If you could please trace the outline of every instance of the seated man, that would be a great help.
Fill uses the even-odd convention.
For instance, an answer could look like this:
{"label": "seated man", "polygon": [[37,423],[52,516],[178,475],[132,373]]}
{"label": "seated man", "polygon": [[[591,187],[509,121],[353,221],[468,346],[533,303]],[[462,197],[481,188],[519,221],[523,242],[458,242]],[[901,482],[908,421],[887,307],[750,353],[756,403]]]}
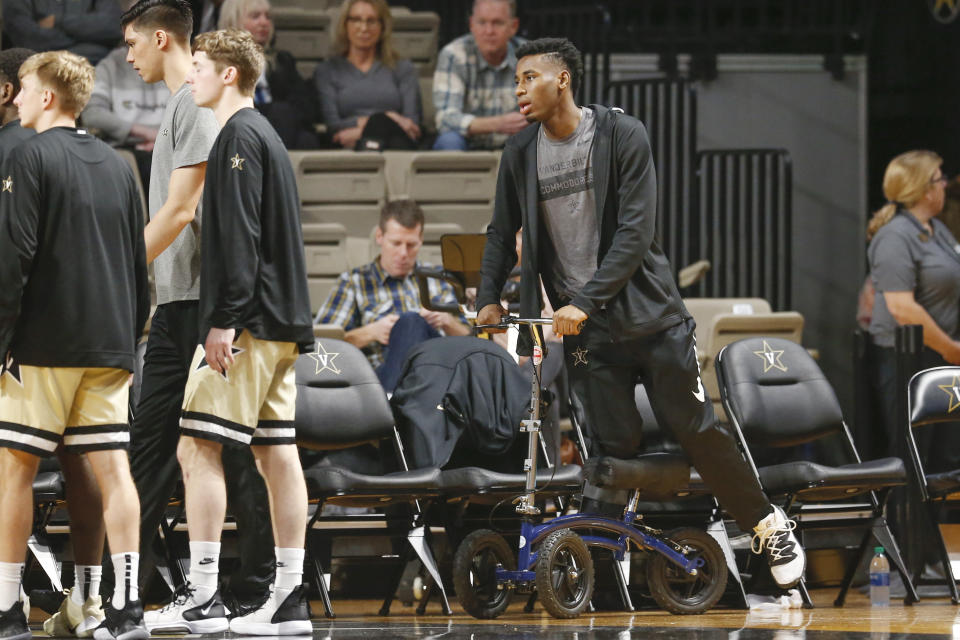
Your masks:
{"label": "seated man", "polygon": [[516,64],[515,49],[523,40],[515,37],[518,27],[515,0],[475,0],[470,19],[470,33],[455,39],[440,51],[433,82],[433,98],[436,109],[436,123],[439,135],[434,145],[434,150],[502,149],[507,138],[523,129],[528,123],[517,109],[514,88],[513,70]]}
{"label": "seated man", "polygon": [[28,47],[37,51],[44,51],[64,49],[85,57],[95,66],[122,38],[119,20],[122,11],[118,0],[72,0],[68,2],[57,0],[2,0],[2,14],[4,18],[4,29],[16,47]]}
{"label": "seated man", "polygon": [[[405,357],[410,348],[427,339],[443,335],[467,335],[471,331],[464,318],[445,313],[422,309],[417,283],[413,274],[423,237],[424,215],[422,210],[413,200],[389,201],[382,209],[375,239],[382,252],[373,262],[340,275],[337,284],[317,314],[315,323],[341,325],[346,331],[345,340],[365,351],[387,393],[392,392],[396,386]],[[431,300],[437,303],[456,302],[451,285],[436,279],[429,279]]]}

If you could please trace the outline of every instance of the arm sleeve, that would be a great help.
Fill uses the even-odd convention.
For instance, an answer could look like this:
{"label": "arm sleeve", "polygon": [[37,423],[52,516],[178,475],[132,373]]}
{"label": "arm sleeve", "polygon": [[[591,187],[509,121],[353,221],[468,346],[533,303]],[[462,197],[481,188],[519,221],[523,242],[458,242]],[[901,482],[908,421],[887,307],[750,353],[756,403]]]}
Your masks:
{"label": "arm sleeve", "polygon": [[332,324],[340,326],[346,331],[360,327],[360,316],[350,272],[343,272],[338,278],[335,289],[329,294],[326,300],[319,310],[315,319],[315,324]]}
{"label": "arm sleeve", "polygon": [[917,265],[912,255],[906,239],[894,233],[880,234],[875,238],[868,252],[871,272],[877,292],[891,292],[914,291],[917,283]]}
{"label": "arm sleeve", "polygon": [[188,97],[178,105],[178,112],[173,119],[175,126],[175,146],[173,156],[172,169],[196,165],[207,161],[210,152],[219,132],[219,126],[211,109],[196,107],[191,98]]}
{"label": "arm sleeve", "polygon": [[120,19],[122,11],[117,0],[98,0],[92,10],[84,14],[76,15],[67,15],[56,25],[69,36],[80,42],[97,43],[112,47],[124,37],[120,27]]}
{"label": "arm sleeve", "polygon": [[[235,137],[219,141],[217,159],[221,166],[208,168],[216,177],[214,197],[206,201],[215,205],[204,211],[203,235],[211,234],[209,243],[204,242],[204,251],[211,247],[218,265],[209,279],[210,291],[215,292],[210,319],[210,326],[223,329],[240,328],[255,292],[259,262],[261,225],[261,199],[264,170],[260,149],[255,142]],[[233,168],[227,159],[238,157],[243,160],[241,168]]]}
{"label": "arm sleeve", "polygon": [[402,115],[410,119],[415,123],[421,125],[422,113],[420,97],[420,87],[416,69],[409,60],[401,60],[397,66],[397,73],[399,89],[403,105],[402,110]]}
{"label": "arm sleeve", "polygon": [[436,109],[436,127],[439,133],[447,131],[455,131],[466,137],[470,123],[474,120],[475,115],[464,113],[464,109],[466,88],[464,79],[466,75],[466,68],[465,61],[459,60],[453,47],[449,46],[440,51],[433,81],[433,98]]}
{"label": "arm sleeve", "polygon": [[97,65],[94,90],[81,116],[82,121],[86,127],[100,131],[105,138],[114,143],[123,143],[129,136],[130,130],[133,123],[121,119],[113,110],[113,104],[111,94],[113,83],[113,69],[108,58]]}
{"label": "arm sleeve", "polygon": [[20,47],[28,47],[37,51],[65,49],[75,44],[76,40],[57,27],[50,29],[41,27],[37,24],[36,20],[45,16],[35,16],[29,0],[3,0],[2,4],[4,24],[4,31],[9,34],[14,45]]}
{"label": "arm sleeve", "polygon": [[334,81],[335,77],[332,66],[332,61],[324,61],[317,65],[315,72],[315,83],[318,92],[323,121],[331,132],[336,132],[346,128],[357,126],[357,118],[342,118],[338,108],[338,88]]}
{"label": "arm sleeve", "polygon": [[653,241],[655,230],[656,202],[656,177],[646,130],[639,121],[618,116],[614,126],[615,166],[610,169],[617,174],[610,179],[616,179],[618,207],[618,225],[610,246],[596,272],[571,303],[589,315],[619,292],[642,263]]}
{"label": "arm sleeve", "polygon": [[17,320],[20,314],[22,294],[30,273],[38,243],[38,232],[41,202],[39,181],[40,167],[33,152],[22,152],[19,147],[8,159],[5,165],[7,175],[3,177],[5,189],[0,192],[0,359],[4,358],[10,346]]}
{"label": "arm sleeve", "polygon": [[516,247],[516,232],[520,229],[522,222],[519,196],[510,166],[515,153],[508,149],[504,151],[500,165],[495,196],[493,218],[487,229],[487,239],[481,267],[481,281],[477,298],[477,310],[489,304],[499,304],[501,291],[509,275],[517,260]]}

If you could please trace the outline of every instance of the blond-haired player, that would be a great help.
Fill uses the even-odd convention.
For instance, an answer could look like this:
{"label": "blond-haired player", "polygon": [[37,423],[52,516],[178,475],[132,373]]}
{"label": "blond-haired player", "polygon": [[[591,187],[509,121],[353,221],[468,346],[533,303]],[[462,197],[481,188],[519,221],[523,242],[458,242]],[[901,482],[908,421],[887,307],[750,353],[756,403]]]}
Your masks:
{"label": "blond-haired player", "polygon": [[135,338],[141,333],[149,308],[141,202],[132,170],[106,144],[76,127],[76,118],[90,97],[95,73],[88,60],[63,50],[32,55],[19,68],[21,89],[15,100],[22,125],[38,132],[18,146],[6,162],[0,193],[0,448],[0,476],[5,480],[0,499],[0,638],[30,638],[18,594],[32,515],[32,483],[40,458],[51,454],[62,441],[66,450],[86,454],[103,495],[104,518],[117,580],[112,602],[105,608],[106,619],[94,634],[99,639],[135,640],[147,637],[137,586],[139,505],[125,450],[129,444],[128,409],[128,379],[134,363]]}
{"label": "blond-haired player", "polygon": [[[208,158],[203,200],[204,215],[200,292],[200,339],[187,384],[183,407],[178,455],[183,473],[191,550],[219,545],[227,502],[220,448],[227,442],[250,444],[268,488],[276,549],[276,575],[269,599],[259,609],[229,621],[232,632],[259,635],[298,635],[312,633],[302,575],[308,498],[293,431],[296,395],[294,365],[299,354],[314,346],[295,176],[283,143],[268,121],[253,108],[253,92],[263,66],[263,54],[247,31],[229,30],[201,34],[195,39],[193,67],[188,79],[197,106],[211,108],[222,128]],[[178,617],[195,610],[217,587],[216,563],[211,563],[206,572],[191,573],[190,599],[146,616],[150,629],[176,625]]]}

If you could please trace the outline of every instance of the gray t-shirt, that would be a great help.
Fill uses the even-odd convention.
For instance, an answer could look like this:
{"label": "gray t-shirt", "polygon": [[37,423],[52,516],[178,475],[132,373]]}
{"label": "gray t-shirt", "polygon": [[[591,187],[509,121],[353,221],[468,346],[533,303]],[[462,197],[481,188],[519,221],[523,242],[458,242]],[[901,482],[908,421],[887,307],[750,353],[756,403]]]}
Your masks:
{"label": "gray t-shirt", "polygon": [[551,240],[554,255],[553,272],[549,276],[555,289],[562,298],[569,300],[575,297],[596,272],[599,248],[599,233],[592,171],[590,165],[596,121],[594,111],[584,107],[579,125],[571,135],[561,140],[550,140],[541,126],[538,141],[539,214]]}
{"label": "gray t-shirt", "polygon": [[960,337],[959,317],[960,311],[960,245],[944,224],[936,219],[931,220],[933,236],[928,235],[918,221],[907,212],[901,211],[887,224],[880,229],[869,245],[868,251],[871,273],[876,292],[870,331],[874,344],[894,348],[897,323],[888,309],[882,294],[888,292],[912,291],[916,300],[929,314],[941,329],[954,339]]}
{"label": "gray t-shirt", "polygon": [[[173,170],[206,162],[220,128],[211,109],[197,107],[192,98],[189,85],[185,84],[167,101],[153,151],[149,195],[149,209],[151,220],[167,201],[171,176]],[[201,205],[198,204],[195,218],[153,262],[158,304],[199,299]]]}

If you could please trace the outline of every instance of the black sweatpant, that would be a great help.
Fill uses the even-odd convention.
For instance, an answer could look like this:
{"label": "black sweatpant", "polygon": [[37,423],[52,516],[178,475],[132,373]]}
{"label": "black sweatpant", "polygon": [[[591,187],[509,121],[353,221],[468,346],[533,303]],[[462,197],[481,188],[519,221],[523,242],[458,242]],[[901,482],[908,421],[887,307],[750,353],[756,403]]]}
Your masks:
{"label": "black sweatpant", "polygon": [[[159,305],[153,317],[145,354],[142,384],[131,430],[130,466],[141,502],[141,583],[153,567],[151,550],[160,522],[181,475],[176,453],[180,433],[179,422],[186,381],[198,342],[198,304],[195,300]],[[229,507],[237,522],[241,567],[230,578],[229,589],[241,599],[261,597],[267,591],[274,578],[274,546],[266,485],[256,466],[250,447],[237,443],[224,445],[222,455]]]}
{"label": "black sweatpant", "polygon": [[593,453],[627,460],[642,453],[642,420],[635,403],[635,385],[643,382],[659,427],[671,433],[721,504],[735,518],[742,531],[750,532],[759,521],[771,513],[772,508],[730,432],[716,420],[710,399],[701,385],[695,349],[694,321],[690,319],[653,335],[635,339],[612,341],[605,311],[601,309],[589,317],[580,335],[564,337],[565,360],[572,387],[584,408],[586,426],[591,435]]}

